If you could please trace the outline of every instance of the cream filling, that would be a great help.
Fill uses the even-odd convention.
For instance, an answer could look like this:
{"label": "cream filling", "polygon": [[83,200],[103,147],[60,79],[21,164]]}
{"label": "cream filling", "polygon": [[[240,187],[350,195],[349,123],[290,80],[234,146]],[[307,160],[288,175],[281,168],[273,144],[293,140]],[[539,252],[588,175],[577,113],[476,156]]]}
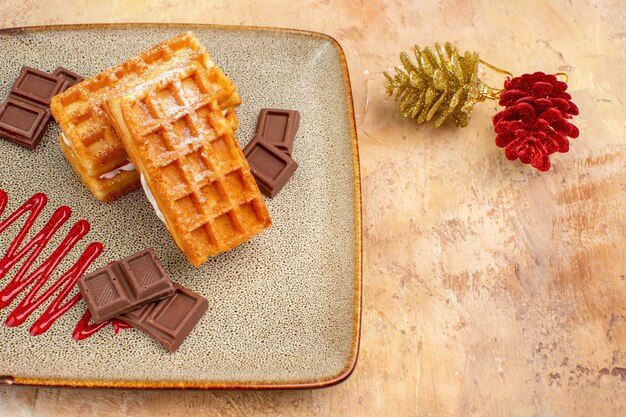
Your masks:
{"label": "cream filling", "polygon": [[[130,161],[125,164],[121,166],[99,176],[99,179],[111,179],[124,172],[132,171],[136,169],[135,165]],[[65,134],[61,131],[61,138],[63,142],[69,149],[73,148],[71,143]]]}
{"label": "cream filling", "polygon": [[63,132],[61,132],[61,137],[64,143],[67,147],[72,148],[72,144],[71,143]]}
{"label": "cream filling", "polygon": [[140,171],[140,179],[143,190],[148,200],[151,204],[156,213],[157,217],[165,224],[166,224],[164,217],[158,206],[154,197],[146,182],[144,177],[142,173]]}
{"label": "cream filling", "polygon": [[136,169],[134,164],[132,162],[128,162],[128,163],[112,170],[100,176],[99,179],[111,179],[115,177],[123,172],[132,171]]}

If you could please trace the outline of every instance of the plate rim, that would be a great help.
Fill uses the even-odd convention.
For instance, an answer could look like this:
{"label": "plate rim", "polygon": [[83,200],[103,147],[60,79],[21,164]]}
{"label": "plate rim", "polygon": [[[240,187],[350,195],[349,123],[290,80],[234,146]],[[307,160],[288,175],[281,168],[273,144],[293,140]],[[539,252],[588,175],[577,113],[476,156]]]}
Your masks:
{"label": "plate rim", "polygon": [[363,253],[362,236],[362,187],[361,183],[359,150],[353,97],[347,61],[342,46],[334,37],[325,33],[307,30],[281,27],[187,23],[86,23],[82,24],[68,24],[24,26],[0,28],[0,34],[13,31],[34,31],[101,29],[180,27],[189,28],[216,29],[236,31],[259,31],[288,33],[313,37],[326,40],[336,49],[341,63],[348,115],[352,149],[353,163],[355,247],[354,283],[355,289],[354,330],[350,355],[344,367],[339,373],[323,378],[288,382],[252,381],[247,382],[217,381],[168,381],[84,379],[31,378],[7,375],[0,375],[0,385],[101,388],[150,389],[204,389],[267,390],[306,389],[329,387],[343,382],[353,373],[358,360],[361,335],[362,300],[362,257]]}

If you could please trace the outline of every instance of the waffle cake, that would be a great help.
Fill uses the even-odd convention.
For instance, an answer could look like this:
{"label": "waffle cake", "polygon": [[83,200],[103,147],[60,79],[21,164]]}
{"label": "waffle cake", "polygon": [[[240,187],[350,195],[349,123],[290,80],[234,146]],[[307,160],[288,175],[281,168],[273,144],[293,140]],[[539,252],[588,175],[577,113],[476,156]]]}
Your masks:
{"label": "waffle cake", "polygon": [[129,163],[128,157],[120,139],[103,107],[108,98],[118,96],[133,87],[143,83],[174,67],[187,65],[191,62],[195,62],[207,68],[213,69],[213,89],[218,104],[224,111],[227,119],[233,129],[237,129],[238,121],[235,109],[241,102],[241,98],[237,92],[235,86],[211,60],[208,52],[199,42],[193,33],[187,32],[159,44],[131,58],[120,65],[110,68],[91,78],[84,80],[60,94],[52,98],[50,107],[53,116],[63,131],[66,140],[60,142],[64,153],[89,190],[100,200],[110,201],[140,187],[139,175],[125,175],[125,178],[114,181],[102,181],[102,176],[107,177]]}
{"label": "waffle cake", "polygon": [[269,213],[245,158],[235,139],[232,128],[223,114],[214,90],[215,67],[207,69],[193,61],[190,65],[173,69],[151,81],[135,88],[122,97],[108,100],[106,108],[113,120],[131,160],[135,164],[147,187],[146,194],[152,195],[169,231],[178,246],[195,266],[199,266],[210,256],[232,249],[271,225]]}

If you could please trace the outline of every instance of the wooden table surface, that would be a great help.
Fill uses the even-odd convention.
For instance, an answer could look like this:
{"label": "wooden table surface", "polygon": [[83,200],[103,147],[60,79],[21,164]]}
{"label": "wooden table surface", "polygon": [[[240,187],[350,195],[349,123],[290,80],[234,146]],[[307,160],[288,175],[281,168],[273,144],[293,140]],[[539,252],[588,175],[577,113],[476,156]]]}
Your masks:
{"label": "wooden table surface", "polygon": [[[347,56],[354,94],[361,155],[364,221],[364,291],[360,358],[355,371],[345,383],[329,389],[286,392],[136,391],[5,387],[0,389],[0,416],[193,416],[197,415],[314,416],[626,416],[626,268],[625,264],[626,152],[626,76],[626,5],[623,0],[606,1],[594,0],[501,2],[484,0],[391,1],[261,1],[233,0],[223,3],[204,1],[82,0],[71,6],[64,0],[3,0],[0,4],[0,27],[91,22],[174,22],[235,24],[292,27],[328,33],[340,41]],[[495,102],[478,103],[468,128],[418,126],[400,117],[395,105],[384,93],[382,71],[398,63],[399,51],[449,40],[462,49],[477,50],[484,59],[515,73],[568,71],[571,92],[582,113],[574,120],[581,132],[568,153],[553,156],[553,167],[547,174],[505,159],[503,151],[495,146],[490,117],[498,110]],[[497,75],[488,70],[480,75],[499,83]]]}

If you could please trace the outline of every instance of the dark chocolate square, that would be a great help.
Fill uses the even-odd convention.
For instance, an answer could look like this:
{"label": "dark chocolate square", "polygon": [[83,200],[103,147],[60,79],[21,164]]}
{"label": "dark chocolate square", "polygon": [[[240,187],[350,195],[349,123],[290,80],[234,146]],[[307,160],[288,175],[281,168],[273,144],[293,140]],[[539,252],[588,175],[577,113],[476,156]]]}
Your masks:
{"label": "dark chocolate square", "polygon": [[155,259],[150,252],[140,252],[119,261],[120,265],[124,270],[126,275],[132,283],[132,288],[136,297],[140,299],[145,298],[150,298],[152,294],[170,290],[171,283],[167,274],[163,269],[159,262],[155,262]]}
{"label": "dark chocolate square", "polygon": [[15,97],[9,96],[5,102],[0,105],[0,137],[4,138],[29,149],[34,149],[40,141],[46,129],[50,116],[50,110],[44,106],[35,105]]}
{"label": "dark chocolate square", "polygon": [[60,92],[64,91],[70,87],[78,83],[84,79],[83,77],[67,69],[62,67],[58,67],[53,73],[54,76],[64,79],[66,82],[62,88]]}
{"label": "dark chocolate square", "polygon": [[253,174],[261,191],[270,198],[274,197],[288,181],[292,174],[296,171],[298,164],[289,156],[259,135],[255,135],[248,145],[244,149],[244,154],[249,164],[251,173]]}
{"label": "dark chocolate square", "polygon": [[175,293],[168,297],[146,305],[120,316],[119,319],[146,333],[154,338],[171,352],[177,350],[196,324],[208,309],[208,302],[206,298],[179,285],[174,283]]}
{"label": "dark chocolate square", "polygon": [[293,145],[300,121],[300,113],[295,110],[275,109],[265,108],[261,110],[258,121],[256,133],[263,137],[267,141],[281,150],[291,156]]}
{"label": "dark chocolate square", "polygon": [[11,94],[13,94],[46,106],[50,106],[50,99],[61,91],[66,82],[63,78],[54,76],[30,67],[24,66],[21,71],[18,77],[11,88]]}

